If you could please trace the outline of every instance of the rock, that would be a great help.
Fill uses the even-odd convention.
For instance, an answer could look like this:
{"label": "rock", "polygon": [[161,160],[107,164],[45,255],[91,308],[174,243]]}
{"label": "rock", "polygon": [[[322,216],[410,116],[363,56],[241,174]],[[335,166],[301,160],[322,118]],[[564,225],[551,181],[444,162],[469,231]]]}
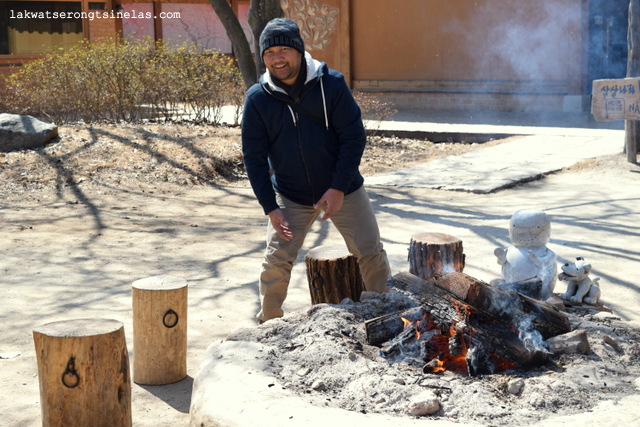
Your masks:
{"label": "rock", "polygon": [[560,310],[565,310],[565,305],[563,301],[560,297],[556,295],[552,295],[552,296],[545,300],[544,302]]}
{"label": "rock", "polygon": [[317,391],[321,391],[325,389],[326,388],[324,382],[320,380],[315,380],[311,386],[312,389]]}
{"label": "rock", "polygon": [[588,352],[590,348],[585,330],[579,329],[569,333],[550,338],[547,341],[550,351],[554,354],[571,354],[580,353],[584,354]]}
{"label": "rock", "polygon": [[406,381],[405,383],[404,379],[400,378],[394,378],[392,381],[397,384],[402,385],[406,385]]}
{"label": "rock", "polygon": [[58,135],[58,127],[52,124],[44,122],[31,116],[14,114],[0,113],[0,152],[4,152],[42,147],[51,139]]}
{"label": "rock", "polygon": [[621,320],[621,318],[615,314],[604,311],[595,314],[593,317],[596,320],[602,321],[609,320]]}
{"label": "rock", "polygon": [[426,390],[411,399],[409,409],[411,416],[419,416],[430,415],[435,413],[440,410],[440,403],[437,396],[433,392]]}
{"label": "rock", "polygon": [[528,403],[532,406],[536,408],[542,408],[546,406],[546,403],[543,395],[539,393],[533,393],[529,398]]}
{"label": "rock", "polygon": [[522,379],[515,379],[508,382],[507,389],[508,393],[512,395],[519,395],[522,391],[524,387],[525,383]]}
{"label": "rock", "polygon": [[607,344],[610,346],[619,353],[623,353],[623,349],[621,346],[615,339],[608,335],[603,336],[603,343]]}
{"label": "rock", "polygon": [[311,368],[307,367],[302,367],[297,371],[297,375],[302,377],[308,375],[311,370]]}

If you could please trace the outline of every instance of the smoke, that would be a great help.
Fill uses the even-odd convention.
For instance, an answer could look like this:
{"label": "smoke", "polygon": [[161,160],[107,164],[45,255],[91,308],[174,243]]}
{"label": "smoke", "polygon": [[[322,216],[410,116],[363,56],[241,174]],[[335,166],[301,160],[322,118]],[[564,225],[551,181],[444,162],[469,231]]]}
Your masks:
{"label": "smoke", "polygon": [[582,9],[576,2],[567,2],[562,0],[526,1],[488,0],[469,4],[469,13],[459,21],[452,22],[447,31],[461,37],[466,49],[462,54],[469,64],[470,75],[464,77],[475,85],[471,91],[479,96],[486,94],[509,94],[509,109],[545,111],[545,106],[533,101],[532,95],[548,94],[565,95],[569,89],[569,81],[580,81],[580,76],[574,75],[580,67],[573,64],[581,58]]}
{"label": "smoke", "polygon": [[[477,21],[486,26],[484,30],[487,34],[486,41],[475,65],[478,72],[485,76],[500,76],[507,79],[511,78],[526,82],[563,79],[567,72],[567,63],[570,57],[569,46],[569,23],[572,13],[579,13],[579,10],[572,11],[565,1],[519,2],[510,8],[502,1],[491,1],[486,3],[485,9],[480,11]],[[538,86],[538,90],[544,89]]]}
{"label": "smoke", "polygon": [[456,268],[455,268],[454,264],[450,263],[446,263],[445,265],[444,263],[441,269],[440,274],[445,274],[457,272]]}
{"label": "smoke", "polygon": [[501,316],[507,316],[513,319],[513,325],[517,332],[520,340],[527,349],[531,352],[539,351],[540,352],[549,353],[547,344],[539,331],[534,326],[532,317],[528,315],[515,315],[516,313],[523,312],[523,308],[520,299],[515,291],[498,292],[492,296],[490,309]]}
{"label": "smoke", "polygon": [[530,316],[521,316],[520,318],[516,319],[515,326],[521,341],[528,350],[532,352],[539,351],[537,352],[550,353],[546,342],[539,331],[535,329]]}

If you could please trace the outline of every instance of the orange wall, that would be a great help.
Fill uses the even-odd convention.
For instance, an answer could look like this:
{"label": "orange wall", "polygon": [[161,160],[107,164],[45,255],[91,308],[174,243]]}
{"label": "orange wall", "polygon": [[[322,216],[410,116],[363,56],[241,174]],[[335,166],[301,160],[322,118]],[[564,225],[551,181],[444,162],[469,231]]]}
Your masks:
{"label": "orange wall", "polygon": [[353,83],[356,88],[506,91],[518,90],[550,92],[554,93],[581,90],[581,67],[583,45],[581,37],[575,38],[575,32],[587,35],[583,23],[583,0],[541,0],[533,1],[511,0],[405,0],[401,2],[391,2],[387,0],[351,0],[351,42]]}

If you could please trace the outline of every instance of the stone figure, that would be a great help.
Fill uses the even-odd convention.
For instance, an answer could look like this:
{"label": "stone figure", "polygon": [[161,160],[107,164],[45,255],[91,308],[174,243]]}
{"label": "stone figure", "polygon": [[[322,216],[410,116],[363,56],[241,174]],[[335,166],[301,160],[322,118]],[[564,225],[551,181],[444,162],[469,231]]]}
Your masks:
{"label": "stone figure", "polygon": [[578,257],[574,263],[566,263],[561,267],[562,273],[559,274],[558,279],[567,282],[567,291],[560,298],[576,303],[585,303],[593,305],[597,304],[601,295],[601,291],[598,285],[599,277],[590,278],[589,274],[591,270],[591,264],[585,261],[583,257]]}
{"label": "stone figure", "polygon": [[557,266],[555,253],[546,247],[550,237],[551,227],[549,218],[542,210],[524,209],[513,214],[509,225],[510,239],[513,245],[507,248],[496,248],[494,252],[497,259],[498,264],[502,266],[502,279],[494,282],[501,283],[507,283],[525,280],[536,277],[542,281],[541,300],[551,297],[556,283]]}

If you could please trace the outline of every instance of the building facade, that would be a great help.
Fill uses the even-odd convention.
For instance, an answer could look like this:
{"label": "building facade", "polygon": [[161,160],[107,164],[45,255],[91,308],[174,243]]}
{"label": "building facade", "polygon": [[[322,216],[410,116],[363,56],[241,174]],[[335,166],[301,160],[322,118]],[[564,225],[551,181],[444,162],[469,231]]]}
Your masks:
{"label": "building facade", "polygon": [[[300,24],[307,48],[314,56],[343,72],[352,89],[380,93],[399,108],[526,111],[587,111],[592,80],[599,78],[622,78],[626,71],[626,44],[628,0],[541,0],[533,2],[518,0],[477,0],[473,2],[458,0],[406,0],[399,2],[384,0],[281,0],[285,14]],[[0,72],[6,75],[14,70],[13,66],[72,45],[83,39],[93,42],[116,35],[161,39],[170,44],[195,43],[205,49],[215,49],[228,54],[234,53],[224,28],[207,0],[45,0],[33,1],[14,0],[0,2]],[[252,36],[247,22],[250,0],[229,0],[252,44]]]}

